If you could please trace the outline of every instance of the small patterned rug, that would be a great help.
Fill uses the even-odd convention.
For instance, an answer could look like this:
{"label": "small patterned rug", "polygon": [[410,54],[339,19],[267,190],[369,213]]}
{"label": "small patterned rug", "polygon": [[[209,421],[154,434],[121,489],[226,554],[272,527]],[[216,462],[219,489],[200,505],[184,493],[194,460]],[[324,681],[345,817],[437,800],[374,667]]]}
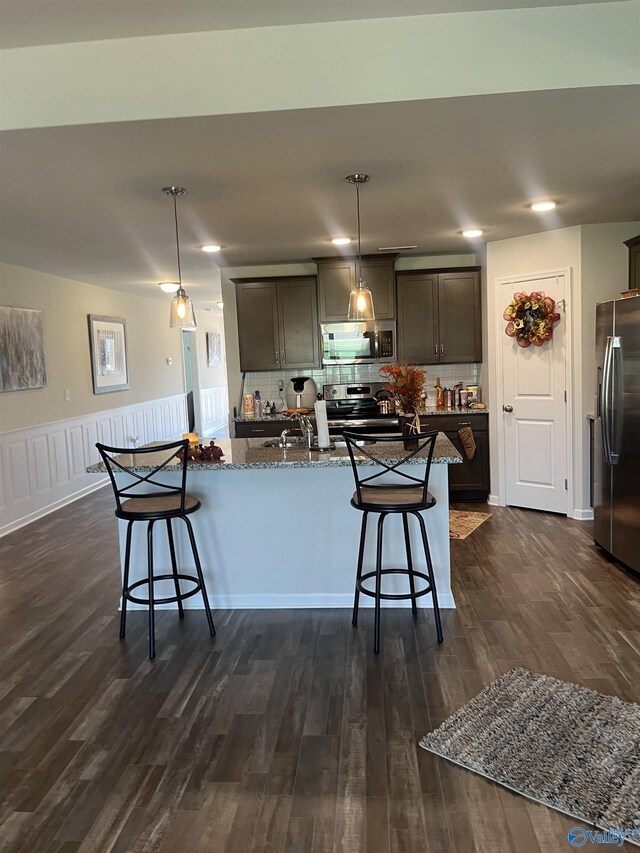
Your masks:
{"label": "small patterned rug", "polygon": [[491,684],[420,741],[421,747],[531,799],[613,834],[616,829],[629,842],[640,846],[640,706],[521,668],[515,668]]}
{"label": "small patterned rug", "polygon": [[449,509],[449,526],[450,524],[449,538],[454,539],[464,539],[492,515],[487,513],[464,511]]}

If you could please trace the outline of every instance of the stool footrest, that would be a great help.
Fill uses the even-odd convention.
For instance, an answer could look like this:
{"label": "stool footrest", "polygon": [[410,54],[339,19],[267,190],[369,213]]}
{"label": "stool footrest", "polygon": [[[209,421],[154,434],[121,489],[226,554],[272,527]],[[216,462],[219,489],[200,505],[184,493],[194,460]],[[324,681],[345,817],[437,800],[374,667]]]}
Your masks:
{"label": "stool footrest", "polygon": [[[154,575],[153,582],[163,580],[173,580],[177,579],[194,583],[195,587],[190,591],[177,595],[161,598],[154,598],[154,604],[174,603],[190,597],[198,593],[202,587],[197,577],[183,574],[162,574],[164,575]],[[140,604],[150,605],[150,598],[142,598],[131,595],[131,591],[141,586],[150,584],[147,577],[127,587],[124,591],[124,595],[129,601]]]}
{"label": "stool footrest", "polygon": [[[429,577],[424,573],[414,570],[411,572],[405,568],[393,569],[382,569],[380,575],[398,574],[407,576],[411,575],[415,578],[419,578],[427,582],[427,587],[413,593],[400,594],[382,593],[379,594],[380,599],[387,600],[406,600],[419,597],[432,591]],[[368,579],[376,576],[376,572],[372,571],[362,575],[356,582],[356,586],[359,592],[371,597],[376,597],[375,591],[368,589],[363,586],[363,582]]]}

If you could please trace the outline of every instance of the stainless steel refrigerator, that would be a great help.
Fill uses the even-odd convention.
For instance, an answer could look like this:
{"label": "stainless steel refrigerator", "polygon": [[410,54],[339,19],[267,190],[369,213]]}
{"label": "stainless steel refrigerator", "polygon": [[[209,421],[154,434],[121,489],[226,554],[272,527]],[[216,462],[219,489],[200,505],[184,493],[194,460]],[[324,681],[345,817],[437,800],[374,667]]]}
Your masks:
{"label": "stainless steel refrigerator", "polygon": [[594,540],[617,559],[640,573],[640,296],[597,304],[596,309],[597,406],[594,422],[593,487],[595,517]]}

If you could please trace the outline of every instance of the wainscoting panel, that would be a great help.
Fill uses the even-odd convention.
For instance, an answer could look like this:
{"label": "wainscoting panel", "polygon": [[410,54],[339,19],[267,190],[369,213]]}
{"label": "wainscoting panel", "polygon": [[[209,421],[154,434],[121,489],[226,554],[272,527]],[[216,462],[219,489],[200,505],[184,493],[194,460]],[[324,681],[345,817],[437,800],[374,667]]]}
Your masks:
{"label": "wainscoting panel", "polygon": [[11,432],[0,433],[0,537],[105,484],[108,478],[86,473],[86,467],[99,461],[99,455],[95,447],[96,441],[113,446],[132,447],[154,441],[173,440],[187,430],[186,399],[184,394],[147,402]]}
{"label": "wainscoting panel", "polygon": [[201,431],[203,436],[207,436],[223,438],[228,436],[228,416],[229,412],[228,401],[228,389],[226,385],[208,389],[204,389],[200,391]]}

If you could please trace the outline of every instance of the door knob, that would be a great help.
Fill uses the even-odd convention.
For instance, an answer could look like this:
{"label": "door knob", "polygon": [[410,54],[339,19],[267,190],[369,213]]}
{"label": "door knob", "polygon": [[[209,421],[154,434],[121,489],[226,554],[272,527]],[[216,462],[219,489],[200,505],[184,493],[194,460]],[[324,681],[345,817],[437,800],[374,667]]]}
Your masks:
{"label": "door knob", "polygon": [[513,412],[513,406],[509,405],[503,405],[503,411],[509,413]]}

